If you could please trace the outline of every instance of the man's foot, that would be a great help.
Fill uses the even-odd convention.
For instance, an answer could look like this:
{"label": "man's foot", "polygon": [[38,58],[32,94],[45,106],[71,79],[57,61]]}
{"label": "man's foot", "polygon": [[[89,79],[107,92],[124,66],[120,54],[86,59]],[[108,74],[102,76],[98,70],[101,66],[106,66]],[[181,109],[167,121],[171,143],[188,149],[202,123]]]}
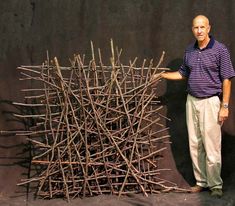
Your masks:
{"label": "man's foot", "polygon": [[206,190],[206,188],[196,185],[192,187],[191,188],[191,193],[198,193]]}
{"label": "man's foot", "polygon": [[223,195],[222,189],[216,188],[215,189],[211,189],[211,196],[218,198],[221,198]]}

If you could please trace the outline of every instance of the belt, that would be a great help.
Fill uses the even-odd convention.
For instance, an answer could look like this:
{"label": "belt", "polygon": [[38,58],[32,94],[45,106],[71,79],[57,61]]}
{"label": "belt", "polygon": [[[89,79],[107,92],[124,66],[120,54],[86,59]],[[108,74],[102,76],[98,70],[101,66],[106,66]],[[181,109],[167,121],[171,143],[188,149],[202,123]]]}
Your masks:
{"label": "belt", "polygon": [[205,99],[210,98],[216,96],[218,96],[221,100],[221,95],[222,97],[221,93],[216,94],[202,97],[197,97],[190,94],[192,96],[195,98],[200,99]]}

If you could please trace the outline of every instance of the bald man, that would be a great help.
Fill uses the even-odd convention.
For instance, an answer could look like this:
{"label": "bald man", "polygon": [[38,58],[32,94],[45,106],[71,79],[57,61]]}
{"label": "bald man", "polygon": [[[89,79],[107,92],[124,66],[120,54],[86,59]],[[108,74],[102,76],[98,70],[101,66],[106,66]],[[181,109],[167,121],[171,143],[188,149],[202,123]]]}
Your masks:
{"label": "bald man", "polygon": [[170,80],[181,80],[185,79],[187,82],[187,93],[188,91],[186,106],[186,119],[188,131],[190,153],[193,167],[194,174],[196,181],[196,185],[190,188],[192,193],[200,192],[206,189],[210,189],[212,197],[220,197],[223,195],[222,188],[223,182],[221,178],[221,126],[228,117],[229,113],[229,102],[231,90],[231,80],[235,75],[234,69],[231,62],[230,55],[227,48],[223,44],[218,42],[211,36],[209,34],[211,27],[208,18],[203,15],[197,15],[192,22],[192,32],[196,40],[193,44],[187,47],[184,54],[183,62],[178,71],[161,73],[161,77]]}

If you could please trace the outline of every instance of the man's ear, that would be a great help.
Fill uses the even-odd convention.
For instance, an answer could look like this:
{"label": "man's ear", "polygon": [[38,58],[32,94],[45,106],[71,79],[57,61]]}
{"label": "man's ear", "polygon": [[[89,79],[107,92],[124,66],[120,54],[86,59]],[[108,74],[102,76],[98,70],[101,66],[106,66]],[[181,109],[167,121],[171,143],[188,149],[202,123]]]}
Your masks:
{"label": "man's ear", "polygon": [[212,26],[208,25],[208,34],[210,31],[211,27]]}

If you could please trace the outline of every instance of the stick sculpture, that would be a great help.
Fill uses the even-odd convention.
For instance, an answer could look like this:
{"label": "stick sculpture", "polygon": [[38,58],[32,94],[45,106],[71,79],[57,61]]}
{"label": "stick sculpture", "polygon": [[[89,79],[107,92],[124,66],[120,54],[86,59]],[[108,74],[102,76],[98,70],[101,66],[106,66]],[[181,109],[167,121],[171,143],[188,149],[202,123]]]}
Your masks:
{"label": "stick sculpture", "polygon": [[37,165],[37,173],[29,179],[22,180],[21,185],[37,182],[37,195],[47,198],[64,197],[68,199],[80,196],[90,196],[100,194],[115,194],[119,195],[133,193],[142,193],[147,196],[151,193],[158,193],[171,190],[180,190],[175,183],[159,178],[161,173],[168,172],[168,168],[163,169],[159,167],[159,159],[163,159],[162,152],[167,149],[168,139],[167,128],[161,122],[167,118],[161,112],[162,106],[152,86],[158,83],[160,78],[152,78],[154,74],[163,72],[158,68],[163,59],[164,53],[155,68],[152,60],[147,67],[145,59],[141,67],[136,67],[136,59],[127,66],[122,65],[120,61],[121,51],[114,52],[114,48],[111,40],[111,63],[108,67],[103,64],[100,50],[98,50],[99,61],[96,63],[93,45],[91,42],[92,57],[86,66],[84,56],[75,55],[70,67],[61,67],[56,57],[52,62],[47,56],[47,61],[40,66],[22,66],[18,68],[23,76],[22,80],[32,82],[32,88],[24,89],[25,95],[25,103],[13,103],[28,108],[31,113],[14,115],[25,119],[32,124],[26,131],[15,133],[19,135],[25,135],[33,146],[33,153],[32,164]]}

